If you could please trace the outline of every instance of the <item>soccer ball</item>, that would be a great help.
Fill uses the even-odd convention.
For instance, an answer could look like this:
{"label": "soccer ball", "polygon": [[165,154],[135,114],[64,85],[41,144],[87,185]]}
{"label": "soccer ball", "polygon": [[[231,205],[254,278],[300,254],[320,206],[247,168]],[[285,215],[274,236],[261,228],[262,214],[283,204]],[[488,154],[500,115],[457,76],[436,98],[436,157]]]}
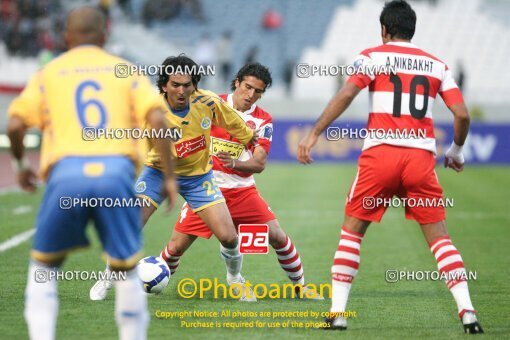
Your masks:
{"label": "soccer ball", "polygon": [[144,290],[148,293],[157,294],[161,293],[168,284],[170,277],[170,270],[167,264],[161,257],[150,256],[142,259],[138,263],[137,268],[138,276],[142,281]]}

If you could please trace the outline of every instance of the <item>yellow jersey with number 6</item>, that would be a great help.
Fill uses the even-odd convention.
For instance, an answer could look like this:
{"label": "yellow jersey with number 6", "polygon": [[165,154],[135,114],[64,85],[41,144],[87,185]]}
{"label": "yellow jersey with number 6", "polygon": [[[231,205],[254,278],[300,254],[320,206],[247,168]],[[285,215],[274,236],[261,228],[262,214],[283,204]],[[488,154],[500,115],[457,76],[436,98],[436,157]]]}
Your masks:
{"label": "yellow jersey with number 6", "polygon": [[94,138],[96,129],[130,129],[143,127],[147,113],[154,108],[165,108],[165,103],[146,77],[137,75],[121,78],[116,75],[116,64],[129,65],[126,61],[110,54],[95,45],[87,45],[74,48],[49,63],[32,77],[21,94],[11,104],[8,111],[10,116],[19,116],[28,127],[39,127],[43,134],[41,150],[41,176],[46,178],[51,166],[66,156],[91,156],[124,155],[129,157],[139,166],[147,150],[146,143],[136,139],[116,138]]}

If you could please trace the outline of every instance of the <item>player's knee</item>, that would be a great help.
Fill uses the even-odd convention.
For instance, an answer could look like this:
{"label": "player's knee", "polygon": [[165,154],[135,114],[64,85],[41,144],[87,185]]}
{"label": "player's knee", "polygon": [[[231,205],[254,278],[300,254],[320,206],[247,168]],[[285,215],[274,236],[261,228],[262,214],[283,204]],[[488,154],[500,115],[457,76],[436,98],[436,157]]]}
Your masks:
{"label": "player's knee", "polygon": [[226,220],[225,220],[221,222],[222,228],[215,234],[220,243],[225,247],[230,248],[236,247],[238,242],[238,235],[236,231],[236,229],[232,221]]}
{"label": "player's knee", "polygon": [[346,215],[344,221],[343,226],[346,228],[350,231],[362,234],[366,234],[365,233],[369,226],[371,222],[369,221],[362,220],[355,217]]}
{"label": "player's knee", "polygon": [[269,227],[269,241],[270,245],[274,248],[278,248],[285,245],[287,237],[286,233],[282,230],[277,221],[275,219],[274,223],[268,223]]}
{"label": "player's knee", "polygon": [[171,255],[183,254],[187,248],[185,245],[178,243],[180,242],[174,242],[176,241],[172,240],[167,244],[166,250],[167,248],[168,253]]}
{"label": "player's knee", "polygon": [[427,242],[430,243],[441,237],[448,236],[448,234],[445,221],[443,220],[444,221],[436,222],[437,223],[420,224],[423,233]]}
{"label": "player's knee", "polygon": [[238,239],[237,234],[233,233],[235,234],[230,234],[222,235],[222,237],[218,239],[222,246],[229,249],[236,248],[238,244]]}
{"label": "player's knee", "polygon": [[286,241],[286,237],[287,237],[285,233],[284,232],[282,237],[282,235],[279,235],[271,237],[271,235],[270,234],[269,241],[270,245],[274,248],[280,248],[285,245]]}

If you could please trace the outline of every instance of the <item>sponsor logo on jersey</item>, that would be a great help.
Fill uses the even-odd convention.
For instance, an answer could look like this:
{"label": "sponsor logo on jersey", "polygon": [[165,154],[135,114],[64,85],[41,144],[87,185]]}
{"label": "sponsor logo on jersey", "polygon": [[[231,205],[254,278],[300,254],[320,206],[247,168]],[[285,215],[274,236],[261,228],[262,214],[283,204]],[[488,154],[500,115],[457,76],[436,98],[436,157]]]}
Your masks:
{"label": "sponsor logo on jersey", "polygon": [[206,148],[206,140],[204,135],[202,135],[195,138],[181,142],[181,143],[174,144],[175,146],[176,153],[178,158],[184,158],[188,156]]}
{"label": "sponsor logo on jersey", "polygon": [[201,122],[201,125],[202,129],[209,129],[211,125],[211,119],[208,117],[204,117]]}
{"label": "sponsor logo on jersey", "polygon": [[256,129],[256,123],[250,120],[248,121],[246,121],[246,125],[251,129]]}
{"label": "sponsor logo on jersey", "polygon": [[224,140],[219,138],[211,137],[212,142],[211,144],[212,148],[211,151],[212,155],[216,155],[220,152],[225,152],[229,153],[232,158],[237,159],[240,157],[245,148],[244,145],[237,143],[229,141]]}
{"label": "sponsor logo on jersey", "polygon": [[264,138],[269,139],[271,139],[273,131],[272,127],[268,126],[266,126],[264,130],[264,135],[263,133]]}
{"label": "sponsor logo on jersey", "polygon": [[145,181],[141,181],[136,184],[135,190],[137,193],[141,193],[145,191],[146,189],[146,183]]}
{"label": "sponsor logo on jersey", "polygon": [[361,69],[361,68],[363,64],[363,59],[357,59],[353,64],[354,68],[357,70]]}

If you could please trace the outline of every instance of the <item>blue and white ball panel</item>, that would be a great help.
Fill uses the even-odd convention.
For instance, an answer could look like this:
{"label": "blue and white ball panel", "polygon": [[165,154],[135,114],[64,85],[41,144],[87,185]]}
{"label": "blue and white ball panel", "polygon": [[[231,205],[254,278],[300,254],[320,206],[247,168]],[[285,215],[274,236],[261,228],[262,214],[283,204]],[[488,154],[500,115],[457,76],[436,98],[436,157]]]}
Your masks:
{"label": "blue and white ball panel", "polygon": [[90,245],[85,233],[86,225],[91,219],[94,223],[105,251],[115,266],[124,267],[129,267],[135,264],[142,245],[141,234],[141,211],[139,207],[88,207],[84,205],[62,206],[62,198],[75,198],[86,199],[91,198],[136,199],[132,184],[134,180],[135,172],[134,165],[129,158],[121,156],[101,156],[99,157],[66,157],[55,164],[50,173],[44,196],[36,220],[36,232],[33,245],[32,258],[48,262],[61,259],[71,249]]}
{"label": "blue and white ball panel", "polygon": [[153,293],[157,294],[161,292],[168,284],[170,276],[170,270],[168,266],[164,260],[159,257],[150,256],[144,258],[138,262],[137,271],[138,275],[142,282],[144,290],[148,293]]}

